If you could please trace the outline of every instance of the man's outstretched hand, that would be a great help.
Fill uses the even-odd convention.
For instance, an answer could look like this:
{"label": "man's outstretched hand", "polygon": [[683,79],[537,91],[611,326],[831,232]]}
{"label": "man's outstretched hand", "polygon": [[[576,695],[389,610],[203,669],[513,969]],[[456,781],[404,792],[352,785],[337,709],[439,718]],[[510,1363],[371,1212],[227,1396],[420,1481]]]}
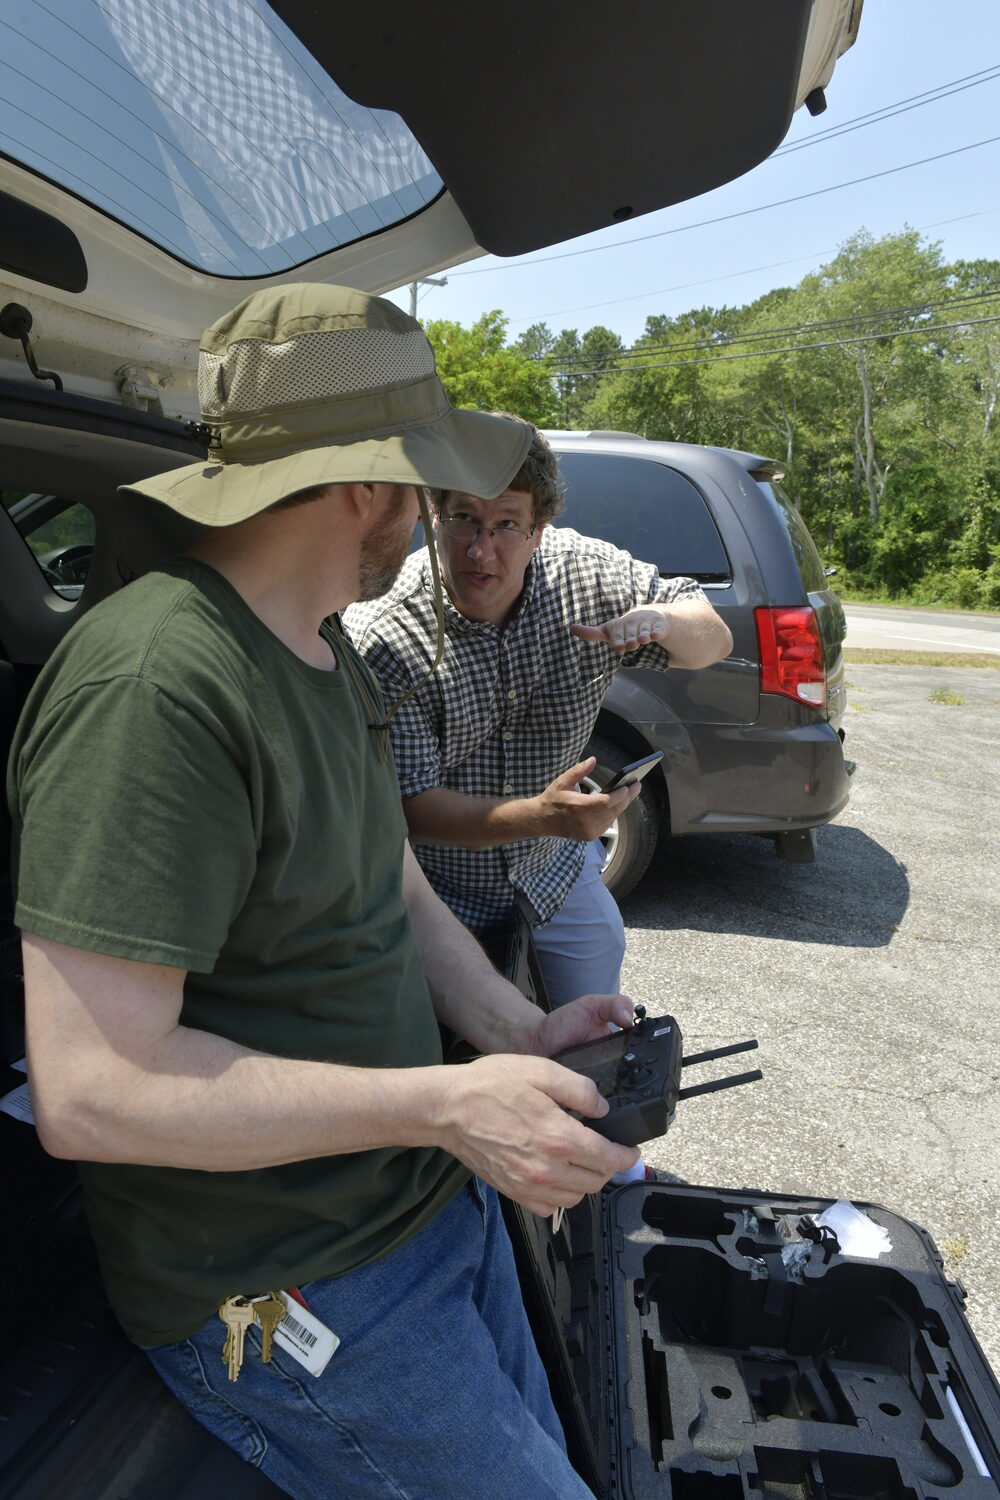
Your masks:
{"label": "man's outstretched hand", "polygon": [[595,626],[576,624],[570,626],[571,634],[588,643],[605,642],[615,650],[623,653],[637,650],[653,642],[665,647],[670,630],[670,622],[660,610],[653,607],[640,607]]}

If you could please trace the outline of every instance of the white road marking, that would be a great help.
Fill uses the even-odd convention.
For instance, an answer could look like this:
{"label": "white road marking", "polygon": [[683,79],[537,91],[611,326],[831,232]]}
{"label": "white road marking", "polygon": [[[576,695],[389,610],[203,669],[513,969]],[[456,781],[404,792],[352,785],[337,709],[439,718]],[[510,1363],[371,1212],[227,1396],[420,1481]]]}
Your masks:
{"label": "white road marking", "polygon": [[906,635],[889,631],[881,631],[886,637],[902,640],[916,641],[923,645],[939,645],[953,652],[967,651],[972,652],[1000,652],[1000,647],[957,642],[953,639],[946,641],[931,637]]}

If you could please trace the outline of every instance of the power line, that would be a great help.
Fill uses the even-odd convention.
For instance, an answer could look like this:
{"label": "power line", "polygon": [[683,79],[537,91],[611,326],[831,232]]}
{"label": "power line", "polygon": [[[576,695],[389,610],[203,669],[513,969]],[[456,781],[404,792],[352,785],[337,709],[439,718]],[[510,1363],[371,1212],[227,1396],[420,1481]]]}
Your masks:
{"label": "power line", "polygon": [[[708,337],[686,341],[634,346],[614,356],[615,360],[640,359],[652,354],[707,348],[721,348],[733,344],[754,342],[776,337],[861,325],[891,317],[901,317],[908,314],[921,316],[933,311],[1000,299],[1000,286],[993,289],[935,301],[927,301],[893,308],[854,313],[835,318],[729,334],[721,332],[717,337]],[[574,355],[561,359],[550,354],[530,357],[534,362],[549,363],[554,371],[568,370],[609,358],[606,353],[591,355]],[[578,369],[581,376],[593,373],[589,368]]]}
{"label": "power line", "polygon": [[550,318],[565,316],[581,311],[589,311],[595,308],[614,306],[633,301],[639,301],[658,296],[665,296],[677,291],[690,289],[720,281],[796,264],[804,260],[812,260],[821,255],[834,253],[835,248],[808,253],[794,258],[725,274],[720,276],[628,296],[551,312],[509,319],[513,323],[526,323],[531,324]]}
{"label": "power line", "polygon": [[703,358],[662,362],[653,365],[611,366],[585,372],[592,375],[644,373],[648,371],[726,361],[767,358],[780,354],[811,350],[841,347],[915,335],[926,335],[938,332],[1000,323],[1000,315],[986,318],[968,319],[946,324],[890,331],[879,334],[869,334],[843,339],[822,339],[812,344],[796,344],[763,350],[754,350],[736,354],[720,354]]}
{"label": "power line", "polygon": [[[615,355],[615,360],[644,358],[647,354],[684,352],[689,349],[719,348],[738,343],[756,342],[783,335],[788,336],[827,329],[852,327],[908,314],[923,315],[933,310],[986,301],[995,301],[1000,295],[1000,288],[957,298],[914,304],[897,308],[855,313],[836,318],[729,334],[721,332],[716,336],[662,344],[639,345]],[[606,354],[569,356],[565,360],[546,356],[556,370],[608,358]],[[580,374],[590,373],[586,368]]]}
{"label": "power line", "polygon": [[786,206],[849,187],[863,184],[923,165],[943,160],[1000,141],[997,136],[861,177],[769,203],[704,220],[608,244],[589,247],[511,264],[497,265],[450,273],[452,279],[462,276],[485,274],[537,266],[548,262],[619,249],[623,246],[671,236],[694,229],[712,226],[778,207]]}
{"label": "power line", "polygon": [[[700,280],[632,295],[550,312],[512,318],[507,321],[513,324],[532,324],[551,318],[566,316],[575,313],[668,295],[675,292],[714,284],[718,282],[800,263],[805,260],[813,260],[819,256],[836,253],[839,247],[835,246],[788,259]],[[990,208],[930,223],[917,227],[918,233],[1000,211],[1000,204]]]}
{"label": "power line", "polygon": [[905,99],[834,126],[828,127],[808,136],[778,147],[768,159],[774,159],[814,145],[821,144],[840,136],[877,123],[985,83],[1000,77],[1000,63],[920,94]]}

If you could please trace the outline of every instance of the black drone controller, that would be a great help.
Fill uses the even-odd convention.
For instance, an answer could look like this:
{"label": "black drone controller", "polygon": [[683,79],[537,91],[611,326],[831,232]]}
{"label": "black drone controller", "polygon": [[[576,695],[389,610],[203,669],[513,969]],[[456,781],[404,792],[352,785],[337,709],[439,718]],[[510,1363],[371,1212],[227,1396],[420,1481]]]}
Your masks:
{"label": "black drone controller", "polygon": [[673,1017],[650,1018],[642,1005],[635,1006],[636,1022],[631,1028],[561,1051],[552,1060],[592,1079],[609,1105],[608,1113],[600,1119],[576,1116],[599,1134],[620,1144],[637,1146],[666,1132],[673,1121],[677,1100],[755,1081],[764,1075],[758,1070],[681,1089],[679,1076],[683,1067],[757,1048],[756,1039],[683,1057],[681,1032]]}

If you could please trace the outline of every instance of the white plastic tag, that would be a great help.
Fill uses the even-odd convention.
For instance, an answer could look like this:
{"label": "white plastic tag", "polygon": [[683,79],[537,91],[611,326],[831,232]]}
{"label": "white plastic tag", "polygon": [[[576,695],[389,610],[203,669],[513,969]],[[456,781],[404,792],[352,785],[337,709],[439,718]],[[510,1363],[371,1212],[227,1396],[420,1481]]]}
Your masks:
{"label": "white plastic tag", "polygon": [[0,1100],[0,1111],[28,1124],[35,1123],[30,1101],[29,1086],[26,1082],[10,1092]]}
{"label": "white plastic tag", "polygon": [[287,1311],[284,1319],[275,1328],[273,1340],[310,1373],[315,1376],[322,1374],[339,1345],[340,1339],[308,1309],[282,1291]]}

